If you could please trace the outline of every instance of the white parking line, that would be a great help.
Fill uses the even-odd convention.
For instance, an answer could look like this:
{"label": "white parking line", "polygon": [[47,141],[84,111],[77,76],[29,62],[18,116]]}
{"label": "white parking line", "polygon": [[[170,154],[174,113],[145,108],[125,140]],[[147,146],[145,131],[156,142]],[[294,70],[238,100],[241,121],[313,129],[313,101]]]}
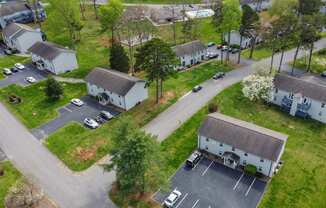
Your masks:
{"label": "white parking line", "polygon": [[245,194],[246,197],[249,193],[249,192],[251,189],[256,179],[255,177],[248,189],[246,193]]}
{"label": "white parking line", "polygon": [[63,108],[70,112],[71,112],[73,111],[66,106]]}
{"label": "white parking line", "polygon": [[202,176],[204,176],[210,167],[213,163],[213,160],[209,165],[204,171],[202,174]]}
{"label": "white parking line", "polygon": [[194,204],[192,207],[193,208],[196,206],[199,201],[199,198]]}
{"label": "white parking line", "polygon": [[191,91],[190,91],[184,95],[180,98],[178,99],[180,100],[186,97],[187,96],[193,92]]}
{"label": "white parking line", "polygon": [[243,177],[244,175],[244,172],[240,177],[237,182],[233,188],[234,191]]}
{"label": "white parking line", "polygon": [[180,206],[180,205],[188,195],[188,193],[186,193],[184,197],[182,199],[178,204],[176,207],[177,208]]}

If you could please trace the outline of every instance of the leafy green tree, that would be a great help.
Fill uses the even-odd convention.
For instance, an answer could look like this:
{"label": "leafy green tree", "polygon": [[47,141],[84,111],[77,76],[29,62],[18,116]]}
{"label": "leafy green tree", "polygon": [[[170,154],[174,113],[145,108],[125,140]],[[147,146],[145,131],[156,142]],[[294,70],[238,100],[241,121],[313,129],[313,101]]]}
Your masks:
{"label": "leafy green tree", "polygon": [[54,77],[49,77],[46,81],[45,90],[44,88],[46,96],[52,100],[56,100],[60,99],[60,98],[63,94],[63,88],[60,83],[53,78]]}
{"label": "leafy green tree", "polygon": [[[214,14],[212,18],[212,22],[211,22],[214,27],[215,27],[217,32],[219,33],[221,37],[220,37],[222,44],[224,41],[224,34],[221,27],[221,24],[223,20],[223,16],[222,11],[223,6],[222,1],[218,0],[214,0],[213,2],[212,0],[212,6],[211,6],[214,12]],[[221,62],[223,65],[223,60],[224,60],[223,56],[224,54],[222,50],[221,52]]]}
{"label": "leafy green tree", "polygon": [[[242,46],[243,38],[243,37],[247,38],[251,38],[251,31],[255,29],[255,27],[259,22],[259,17],[257,13],[251,7],[247,5],[243,5],[242,8],[242,15],[240,29],[239,31],[240,35],[240,47]],[[241,49],[238,55],[238,64],[240,63],[241,55]],[[258,1],[257,4],[259,3]]]}
{"label": "leafy green tree", "polygon": [[141,194],[155,190],[162,184],[167,183],[167,177],[166,173],[162,168],[165,162],[160,150],[159,144],[156,139],[146,134],[132,123],[130,117],[126,117],[120,119],[120,120],[112,134],[113,148],[111,155],[112,157],[110,165],[104,165],[104,169],[108,171],[115,170],[117,178],[117,184],[120,192],[125,198],[131,194]]}
{"label": "leafy green tree", "polygon": [[113,41],[110,52],[110,62],[111,68],[122,72],[127,73],[129,72],[129,59],[124,49],[121,45],[120,43],[114,42]]}
{"label": "leafy green tree", "polygon": [[169,45],[158,38],[155,38],[145,43],[142,47],[138,48],[135,56],[136,60],[136,65],[135,63],[136,68],[145,70],[148,82],[150,85],[152,82],[156,82],[156,102],[158,103],[160,97],[163,97],[163,82],[172,75],[175,74],[175,68],[178,62],[175,54]]}
{"label": "leafy green tree", "polygon": [[102,27],[103,30],[107,30],[110,29],[111,31],[111,38],[113,42],[114,37],[114,33],[116,29],[123,12],[123,5],[121,1],[119,0],[110,0],[108,4],[104,5],[99,8],[99,14],[100,20]]}
{"label": "leafy green tree", "polygon": [[322,1],[320,0],[298,0],[298,11],[300,15],[310,15],[318,13],[320,10],[321,4],[322,6]]}
{"label": "leafy green tree", "polygon": [[[223,17],[221,23],[221,31],[222,31],[228,35],[227,42],[230,47],[231,32],[234,31],[239,31],[241,22],[242,13],[239,0],[223,0],[222,13]],[[226,61],[229,61],[229,51],[228,49],[226,57]]]}
{"label": "leafy green tree", "polygon": [[270,66],[270,74],[272,73],[274,61],[274,57],[276,52],[280,50],[280,45],[279,36],[276,26],[275,28],[273,24],[271,25],[269,25],[264,28],[263,29],[263,33],[262,33],[264,41],[264,45],[272,49],[271,61]]}
{"label": "leafy green tree", "polygon": [[285,16],[290,13],[292,13],[297,10],[298,4],[298,0],[273,0],[272,3],[272,5],[269,11],[269,13],[273,16]]}
{"label": "leafy green tree", "polygon": [[196,29],[198,25],[198,22],[196,20],[192,19],[188,19],[182,23],[182,29],[181,29],[183,36],[184,42],[185,42],[197,39],[197,33]]}
{"label": "leafy green tree", "polygon": [[79,4],[78,0],[49,0],[50,5],[51,9],[48,15],[48,20],[46,21],[50,22],[51,27],[48,27],[50,31],[57,35],[68,32],[70,43],[74,46],[76,42],[78,42],[79,41],[81,37],[80,33],[83,27],[80,16],[80,11]]}

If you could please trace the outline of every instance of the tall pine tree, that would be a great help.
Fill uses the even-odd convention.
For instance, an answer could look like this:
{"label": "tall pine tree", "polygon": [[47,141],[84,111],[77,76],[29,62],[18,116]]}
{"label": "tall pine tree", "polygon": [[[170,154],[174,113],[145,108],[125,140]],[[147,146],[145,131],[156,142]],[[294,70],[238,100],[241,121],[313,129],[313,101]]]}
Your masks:
{"label": "tall pine tree", "polygon": [[114,42],[111,47],[110,56],[109,60],[112,69],[122,72],[127,73],[129,72],[129,59],[124,49],[119,43],[115,42]]}

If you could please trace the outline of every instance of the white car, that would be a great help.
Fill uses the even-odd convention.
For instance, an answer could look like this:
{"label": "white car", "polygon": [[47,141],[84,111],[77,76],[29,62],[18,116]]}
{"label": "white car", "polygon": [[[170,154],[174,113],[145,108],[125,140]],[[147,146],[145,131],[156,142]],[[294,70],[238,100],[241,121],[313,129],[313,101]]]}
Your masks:
{"label": "white car", "polygon": [[36,82],[36,79],[33,77],[26,77],[25,79],[28,83],[32,83],[31,84]]}
{"label": "white car", "polygon": [[16,66],[14,67],[20,70],[24,70],[25,68],[25,66],[24,65],[20,63],[17,63],[13,66]]}
{"label": "white car", "polygon": [[101,117],[106,120],[109,120],[113,118],[114,117],[110,112],[106,111],[101,111],[100,113],[100,117]]}
{"label": "white car", "polygon": [[90,128],[95,129],[99,127],[99,124],[93,119],[89,118],[85,118],[84,120],[84,124]]}
{"label": "white car", "polygon": [[182,195],[181,192],[176,189],[174,189],[166,199],[165,198],[164,204],[166,207],[171,208],[173,207],[181,196]]}
{"label": "white car", "polygon": [[4,74],[8,76],[8,75],[12,75],[12,73],[10,69],[6,68],[4,68],[3,71]]}
{"label": "white car", "polygon": [[74,98],[74,99],[71,100],[71,103],[79,107],[83,106],[84,104],[84,102],[82,100]]}

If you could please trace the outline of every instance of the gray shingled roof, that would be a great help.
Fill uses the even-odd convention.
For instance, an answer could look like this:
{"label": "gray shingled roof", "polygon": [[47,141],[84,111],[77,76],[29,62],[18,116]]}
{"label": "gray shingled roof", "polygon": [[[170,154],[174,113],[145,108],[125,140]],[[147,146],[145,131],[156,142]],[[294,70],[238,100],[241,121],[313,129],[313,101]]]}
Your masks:
{"label": "gray shingled roof", "polygon": [[3,35],[7,37],[10,37],[15,34],[15,37],[17,37],[24,33],[28,31],[34,32],[35,30],[29,26],[27,25],[16,23],[11,23],[5,27],[2,32],[3,32]]}
{"label": "gray shingled roof", "polygon": [[301,77],[296,77],[285,74],[277,74],[274,79],[274,84],[276,88],[287,91],[287,92],[298,93],[302,94],[305,97],[324,102],[326,102],[326,81],[324,85],[317,81],[317,79],[312,76],[308,77],[309,78],[305,77],[299,78]]}
{"label": "gray shingled roof", "polygon": [[38,42],[28,49],[29,53],[30,52],[44,58],[45,59],[49,60],[53,60],[59,55],[62,53],[75,53],[75,52],[62,46],[53,43],[47,42]]}
{"label": "gray shingled roof", "polygon": [[286,142],[287,136],[277,132],[264,128],[258,126],[251,123],[246,122],[227,116],[217,113],[208,115],[202,124],[199,130],[199,134],[208,138],[227,144],[236,148],[244,151],[248,153],[256,155],[262,158],[268,159],[272,161],[277,161],[281,153],[282,149]]}
{"label": "gray shingled roof", "polygon": [[188,55],[202,51],[206,49],[206,47],[201,41],[197,40],[195,41],[194,41],[180,45],[178,45],[172,48],[175,51],[176,55],[180,57],[181,56]]}
{"label": "gray shingled roof", "polygon": [[127,74],[110,69],[99,68],[95,68],[89,73],[85,79],[88,83],[95,85],[107,90],[123,96],[127,94],[134,85],[138,82],[145,82],[145,81]]}
{"label": "gray shingled roof", "polygon": [[0,4],[0,16],[5,16],[13,14],[17,12],[25,11],[26,10],[30,10],[27,7],[25,2],[15,1],[14,2],[10,2],[2,4]]}

